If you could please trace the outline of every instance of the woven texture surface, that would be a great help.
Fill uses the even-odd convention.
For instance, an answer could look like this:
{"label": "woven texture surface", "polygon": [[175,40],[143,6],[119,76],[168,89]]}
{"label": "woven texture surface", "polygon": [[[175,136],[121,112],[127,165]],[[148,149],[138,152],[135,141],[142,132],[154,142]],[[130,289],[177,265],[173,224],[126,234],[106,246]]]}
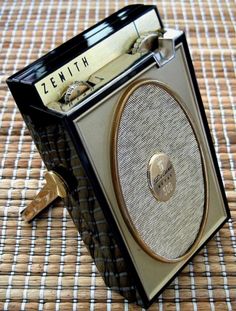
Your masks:
{"label": "woven texture surface", "polygon": [[[0,310],[141,310],[141,308],[128,303],[119,295],[106,288],[72,223],[67,212],[59,202],[30,225],[23,222],[19,216],[19,210],[31,200],[44,183],[44,167],[5,83],[7,77],[55,47],[116,10],[134,1],[60,1],[2,0],[0,8],[0,129],[1,133],[0,148]],[[235,230],[236,208],[235,177],[236,139],[235,123],[236,119],[235,97],[236,89],[235,71],[236,41],[235,31],[236,7],[235,0],[211,0],[183,1],[159,0],[158,6],[166,27],[175,27],[186,31],[198,80],[213,138],[232,216],[233,217],[193,260],[164,292],[149,310],[236,310],[236,234]]]}

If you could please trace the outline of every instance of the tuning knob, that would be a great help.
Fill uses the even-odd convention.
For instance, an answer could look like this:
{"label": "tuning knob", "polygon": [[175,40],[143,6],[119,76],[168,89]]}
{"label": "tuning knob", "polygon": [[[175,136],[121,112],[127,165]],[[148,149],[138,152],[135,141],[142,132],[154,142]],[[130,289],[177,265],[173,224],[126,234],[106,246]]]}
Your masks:
{"label": "tuning knob", "polygon": [[151,33],[147,33],[141,34],[141,35],[135,42],[131,50],[131,54],[134,54],[139,53],[144,54],[148,52],[153,51],[158,48],[158,38],[160,35],[160,33],[158,32],[149,32]]}
{"label": "tuning knob", "polygon": [[69,86],[62,96],[62,98],[63,102],[67,104],[67,103],[71,102],[71,101],[85,92],[90,88],[90,86],[87,82],[83,81],[75,81]]}

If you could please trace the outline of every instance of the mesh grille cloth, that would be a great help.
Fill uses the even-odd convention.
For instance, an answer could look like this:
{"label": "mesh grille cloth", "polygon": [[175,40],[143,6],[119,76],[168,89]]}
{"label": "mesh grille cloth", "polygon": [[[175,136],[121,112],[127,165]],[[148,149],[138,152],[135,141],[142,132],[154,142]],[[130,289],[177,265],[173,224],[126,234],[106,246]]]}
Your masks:
{"label": "mesh grille cloth", "polygon": [[[149,83],[139,87],[131,94],[123,110],[118,131],[117,146],[117,156],[119,177],[125,203],[132,221],[144,242],[157,254],[170,259],[178,258],[190,248],[197,236],[203,215],[205,202],[204,179],[200,153],[196,139],[191,126],[182,108],[174,98],[160,86]],[[170,157],[176,173],[176,189],[174,195],[166,202],[157,202],[149,190],[147,176],[147,168],[150,157],[157,152],[163,152]]]}

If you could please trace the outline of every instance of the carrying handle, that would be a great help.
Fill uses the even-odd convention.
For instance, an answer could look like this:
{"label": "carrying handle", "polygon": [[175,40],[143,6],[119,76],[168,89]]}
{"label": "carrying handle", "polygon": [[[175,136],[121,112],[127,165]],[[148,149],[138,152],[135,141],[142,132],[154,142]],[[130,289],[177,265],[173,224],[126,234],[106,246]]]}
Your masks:
{"label": "carrying handle", "polygon": [[61,176],[60,176],[56,173],[53,171],[49,171],[45,173],[46,184],[45,185],[30,204],[23,210],[21,212],[22,217],[25,221],[30,222],[43,210],[48,207],[48,205],[52,203],[57,197],[64,198],[67,196],[67,188],[65,183]]}

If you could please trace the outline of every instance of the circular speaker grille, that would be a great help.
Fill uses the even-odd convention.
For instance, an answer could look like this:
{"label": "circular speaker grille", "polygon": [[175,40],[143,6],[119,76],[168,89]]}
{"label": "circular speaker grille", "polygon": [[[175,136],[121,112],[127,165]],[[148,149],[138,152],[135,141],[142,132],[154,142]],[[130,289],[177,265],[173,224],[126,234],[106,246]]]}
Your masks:
{"label": "circular speaker grille", "polygon": [[[119,103],[115,116],[112,140],[112,166],[114,186],[119,204],[125,219],[133,235],[143,248],[153,256],[166,260],[177,260],[188,254],[196,243],[202,230],[205,217],[205,201],[206,195],[204,171],[200,148],[189,116],[176,96],[164,85],[156,81],[142,81],[136,83],[124,94]],[[150,158],[157,153],[167,155],[174,167],[176,183],[174,192],[166,202],[159,201],[150,190],[147,172]]]}

